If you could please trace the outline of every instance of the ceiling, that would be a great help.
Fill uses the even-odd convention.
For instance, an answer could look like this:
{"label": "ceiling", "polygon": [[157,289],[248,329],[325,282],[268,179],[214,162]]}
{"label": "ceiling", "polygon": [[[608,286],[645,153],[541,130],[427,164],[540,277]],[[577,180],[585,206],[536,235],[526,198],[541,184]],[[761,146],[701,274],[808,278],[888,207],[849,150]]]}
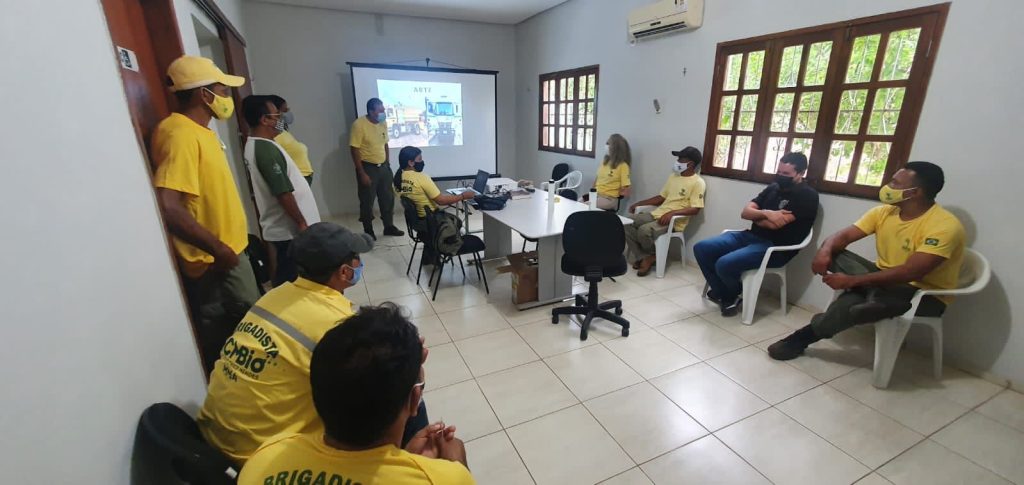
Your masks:
{"label": "ceiling", "polygon": [[532,16],[565,2],[567,0],[251,0],[280,4],[372,13],[434,18],[502,24],[517,24]]}

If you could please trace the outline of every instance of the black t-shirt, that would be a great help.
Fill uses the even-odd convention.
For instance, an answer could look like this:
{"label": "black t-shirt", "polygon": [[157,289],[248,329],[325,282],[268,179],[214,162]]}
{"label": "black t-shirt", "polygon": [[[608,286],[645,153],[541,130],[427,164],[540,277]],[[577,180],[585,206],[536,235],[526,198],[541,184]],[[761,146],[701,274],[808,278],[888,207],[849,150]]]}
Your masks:
{"label": "black t-shirt", "polygon": [[753,224],[750,230],[753,234],[768,240],[775,246],[792,245],[802,242],[812,228],[815,220],[818,208],[818,193],[806,183],[797,184],[786,190],[782,190],[775,182],[765,188],[753,201],[761,210],[789,210],[797,219],[777,230],[764,228]]}

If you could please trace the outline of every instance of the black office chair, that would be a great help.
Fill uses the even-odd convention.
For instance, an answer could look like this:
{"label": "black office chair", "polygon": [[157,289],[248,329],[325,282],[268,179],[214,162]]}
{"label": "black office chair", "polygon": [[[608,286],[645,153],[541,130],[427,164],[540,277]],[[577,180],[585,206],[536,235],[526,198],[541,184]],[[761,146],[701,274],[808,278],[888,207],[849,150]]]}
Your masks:
{"label": "black office chair", "polygon": [[[424,247],[421,258],[420,271],[422,271],[423,261],[428,253],[434,264],[428,282],[433,282],[434,286],[431,300],[436,300],[436,296],[444,269],[445,264],[454,264],[454,259],[458,259],[465,280],[466,274],[462,255],[472,255],[478,279],[484,283],[486,293],[489,294],[489,287],[486,277],[486,273],[483,267],[481,254],[486,248],[482,239],[474,235],[466,234],[461,235],[462,243],[458,250],[450,254],[438,250],[431,241],[436,241],[437,228],[431,223],[432,219],[428,217],[424,219],[425,235],[421,239]],[[419,274],[416,282],[419,283]],[[437,273],[436,281],[434,278]]]}
{"label": "black office chair", "polygon": [[598,284],[603,278],[624,275],[628,269],[624,255],[625,241],[623,225],[616,214],[603,211],[582,211],[570,215],[565,224],[563,232],[563,246],[564,252],[561,262],[562,272],[575,276],[582,276],[591,284],[586,298],[576,294],[575,305],[566,307],[560,307],[552,309],[552,323],[557,325],[560,315],[586,315],[581,324],[580,340],[587,340],[589,328],[594,317],[602,318],[622,326],[621,334],[624,338],[629,335],[629,321],[621,317],[622,311],[622,301],[616,300],[598,303]]}
{"label": "black office chair", "polygon": [[[408,262],[406,275],[408,276],[415,253],[419,244],[423,242],[420,232],[425,230],[423,219],[419,218],[417,212],[415,205],[411,200],[405,197],[399,197],[401,203],[403,208],[407,229],[407,233],[414,242],[413,249]],[[421,254],[420,272],[424,263],[422,261],[423,255]],[[419,284],[419,272],[417,278],[417,284]]]}
{"label": "black office chair", "polygon": [[238,472],[235,464],[225,455],[205,441],[192,417],[174,404],[164,402],[152,405],[143,412],[138,425],[140,438],[155,446],[156,453],[160,455],[157,459],[161,460],[173,470],[178,479],[192,485],[235,485]]}
{"label": "black office chair", "polygon": [[569,164],[563,162],[555,165],[552,170],[551,179],[556,181],[560,180],[566,176],[569,172],[571,168]]}

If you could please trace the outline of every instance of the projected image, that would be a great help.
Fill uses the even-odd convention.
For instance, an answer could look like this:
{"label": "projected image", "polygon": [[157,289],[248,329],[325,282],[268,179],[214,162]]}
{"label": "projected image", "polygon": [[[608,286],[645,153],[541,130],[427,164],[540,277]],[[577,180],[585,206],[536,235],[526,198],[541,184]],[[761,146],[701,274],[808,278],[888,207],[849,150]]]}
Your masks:
{"label": "projected image", "polygon": [[462,86],[458,83],[395,80],[377,79],[378,97],[384,102],[390,139],[389,146],[461,146],[463,142],[463,127]]}

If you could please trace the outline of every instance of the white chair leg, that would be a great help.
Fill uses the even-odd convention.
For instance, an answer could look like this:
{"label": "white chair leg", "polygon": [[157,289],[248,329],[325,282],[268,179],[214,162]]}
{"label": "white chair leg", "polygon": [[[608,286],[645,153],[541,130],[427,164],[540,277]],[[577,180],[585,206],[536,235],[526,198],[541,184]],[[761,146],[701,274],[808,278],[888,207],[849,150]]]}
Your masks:
{"label": "white chair leg", "polygon": [[679,237],[679,240],[681,244],[680,250],[681,252],[681,263],[684,270],[687,265],[687,258],[686,243],[685,238]]}
{"label": "white chair leg", "polygon": [[749,277],[743,278],[743,292],[742,315],[741,320],[744,325],[752,325],[758,296],[763,280],[764,275],[759,272]]}
{"label": "white chair leg", "polygon": [[942,378],[943,360],[943,331],[942,331],[941,323],[937,326],[931,326],[932,332],[933,354],[933,370],[934,376],[937,380]]}
{"label": "white chair leg", "polygon": [[659,278],[663,278],[665,273],[665,267],[668,262],[667,258],[671,240],[671,238],[666,235],[662,235],[657,238],[655,242],[656,250],[656,276]]}
{"label": "white chair leg", "polygon": [[787,279],[785,271],[776,274],[778,274],[780,278],[780,303],[783,316],[786,315],[788,311],[787,292]]}
{"label": "white chair leg", "polygon": [[910,327],[910,322],[898,318],[883,320],[875,323],[875,352],[873,370],[873,386],[882,390],[888,387],[900,349]]}

